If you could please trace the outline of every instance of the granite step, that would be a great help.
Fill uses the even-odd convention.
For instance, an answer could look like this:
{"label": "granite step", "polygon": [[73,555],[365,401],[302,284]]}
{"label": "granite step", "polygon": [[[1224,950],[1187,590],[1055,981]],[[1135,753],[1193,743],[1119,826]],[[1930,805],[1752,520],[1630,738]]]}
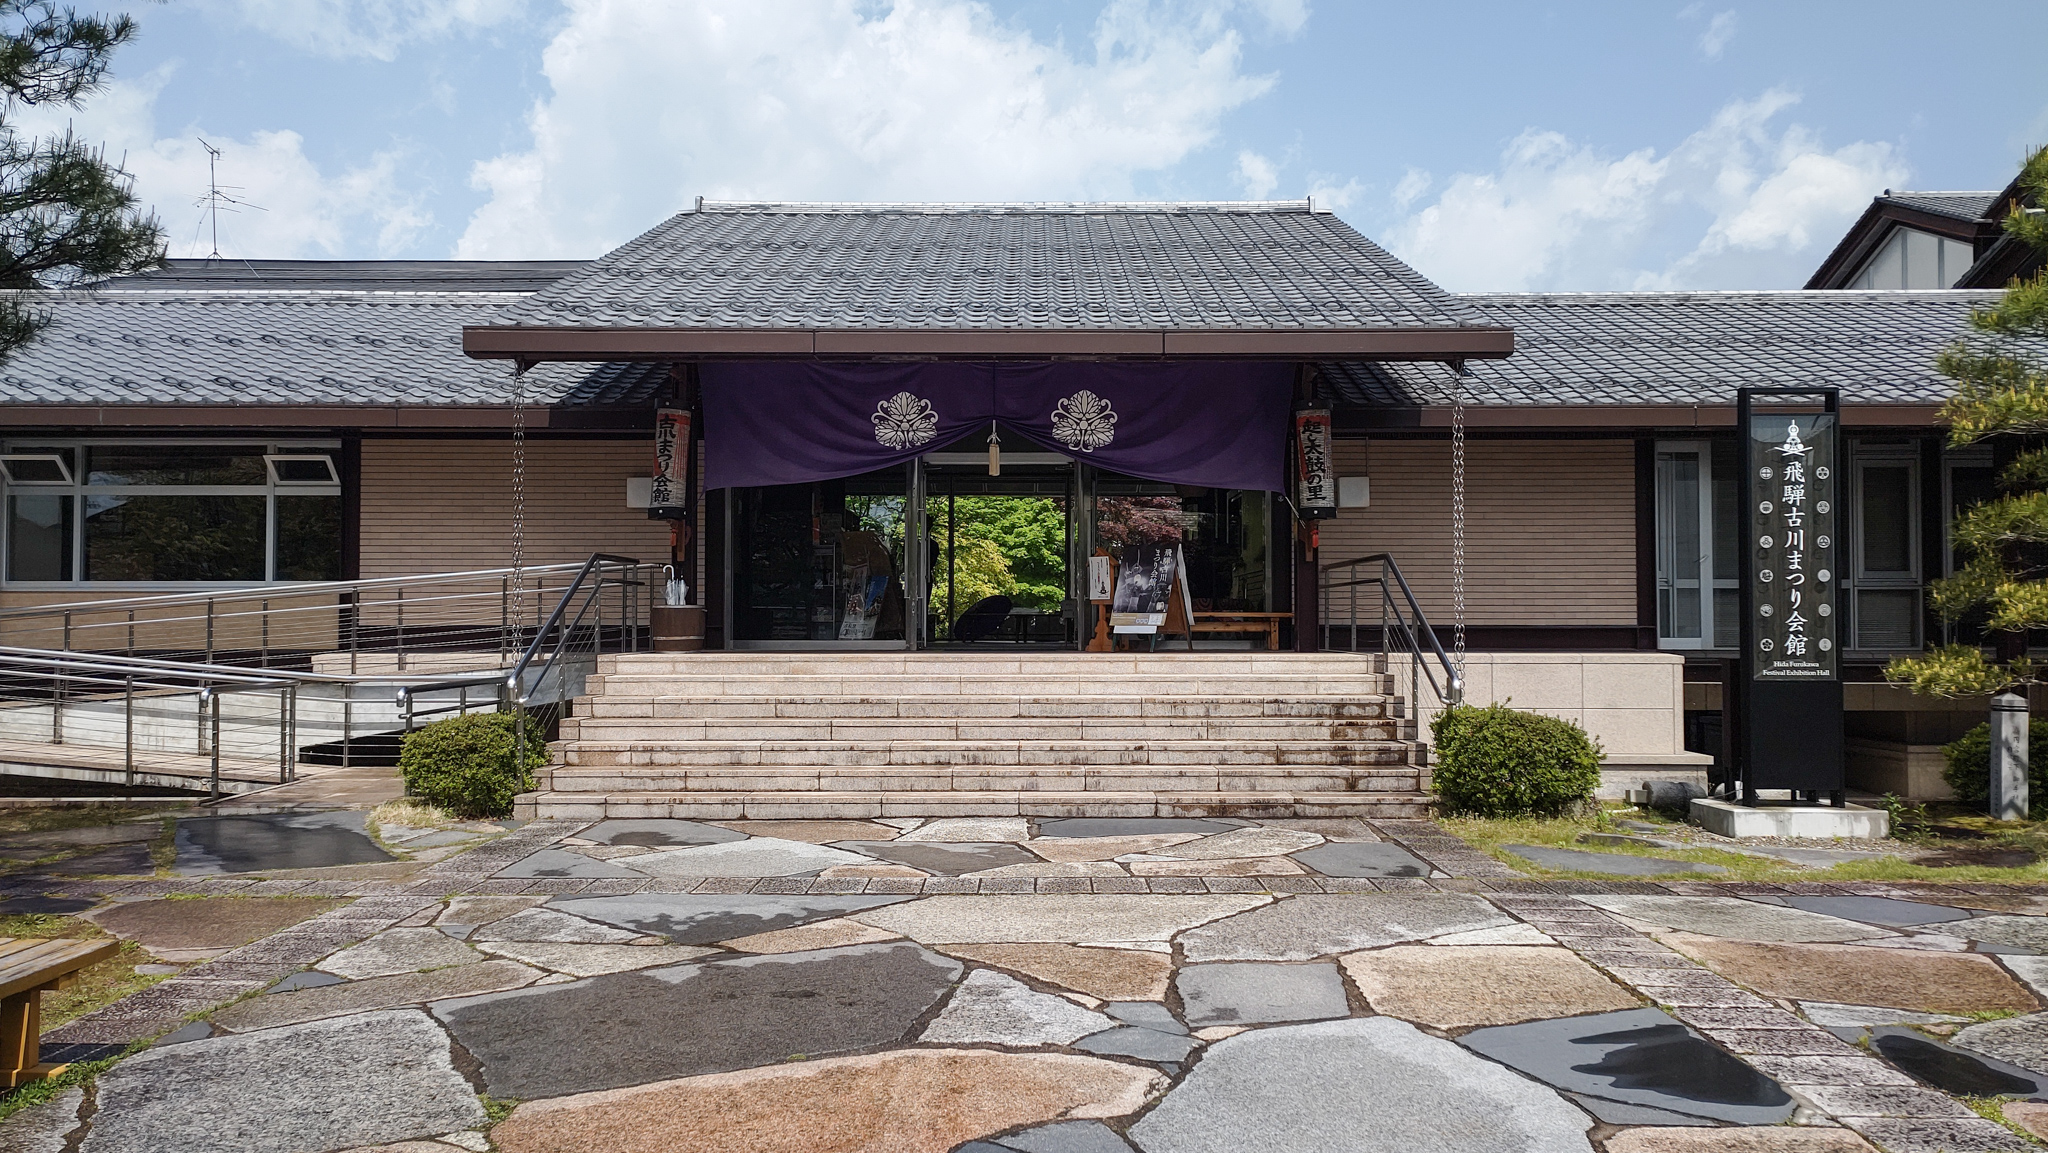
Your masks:
{"label": "granite step", "polygon": [[961,676],[921,674],[839,675],[788,675],[649,674],[635,671],[592,675],[586,681],[587,694],[639,698],[696,700],[719,696],[802,697],[836,696],[859,697],[914,695],[927,697],[1010,696],[1084,696],[1104,698],[1255,696],[1300,699],[1390,696],[1396,691],[1395,678],[1386,674],[1271,676],[1204,676],[1110,677],[1077,673],[1054,676],[1027,674]]}
{"label": "granite step", "polygon": [[542,787],[559,793],[676,792],[947,792],[970,791],[1038,792],[1211,791],[1234,792],[1412,792],[1421,786],[1422,770],[1408,765],[1364,766],[1065,765],[1061,766],[895,766],[873,767],[766,765],[678,769],[628,766],[552,768]]}
{"label": "granite step", "polygon": [[652,696],[611,689],[577,703],[576,718],[803,719],[906,718],[930,719],[1009,718],[1286,718],[1377,719],[1398,716],[1398,699],[1382,695],[1355,695],[1300,698],[1259,695],[1060,695],[1018,694],[934,695],[919,693],[890,696],[858,695],[726,695],[707,697]]}
{"label": "granite step", "polygon": [[733,740],[717,741],[599,741],[585,738],[560,742],[557,760],[572,767],[629,766],[722,767],[740,765],[829,765],[849,767],[876,767],[898,765],[1043,765],[1142,764],[1316,766],[1341,765],[1408,765],[1415,743],[1407,740],[1054,740],[969,741],[925,740],[826,741]]}
{"label": "granite step", "polygon": [[1400,721],[1394,718],[1318,719],[1276,718],[1063,718],[597,718],[571,718],[562,723],[561,736],[564,740],[612,742],[765,740],[770,741],[963,741],[1366,741],[1399,739]]}
{"label": "granite step", "polygon": [[542,819],[584,820],[663,817],[694,820],[787,819],[971,816],[1104,817],[1356,817],[1384,819],[1428,816],[1431,799],[1424,793],[1326,793],[1193,791],[1071,792],[992,791],[984,792],[785,793],[748,791],[722,793],[671,791],[576,793],[544,791],[522,796],[514,815]]}
{"label": "granite step", "polygon": [[619,673],[659,676],[847,676],[896,675],[919,676],[1076,676],[1109,679],[1188,676],[1314,676],[1375,674],[1385,672],[1378,654],[1310,654],[1223,651],[1138,654],[1031,653],[1027,654],[899,652],[815,653],[710,652],[687,654],[605,654],[598,658],[595,672],[607,676]]}

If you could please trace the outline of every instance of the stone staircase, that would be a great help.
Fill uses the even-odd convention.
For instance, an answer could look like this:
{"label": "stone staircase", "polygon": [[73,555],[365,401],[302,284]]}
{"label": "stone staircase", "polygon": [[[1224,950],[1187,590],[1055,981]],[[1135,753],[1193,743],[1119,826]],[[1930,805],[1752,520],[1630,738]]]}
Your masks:
{"label": "stone staircase", "polygon": [[1426,754],[1377,655],[1214,652],[1136,654],[746,653],[606,655],[562,724],[554,760],[518,812],[544,818],[673,817],[711,820],[899,816],[1418,816],[1428,809]]}

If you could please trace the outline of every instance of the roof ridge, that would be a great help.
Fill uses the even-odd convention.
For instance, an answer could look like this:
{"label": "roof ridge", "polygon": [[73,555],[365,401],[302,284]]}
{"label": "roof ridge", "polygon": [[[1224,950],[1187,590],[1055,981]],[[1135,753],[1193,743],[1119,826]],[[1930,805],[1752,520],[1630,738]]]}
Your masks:
{"label": "roof ridge", "polygon": [[1864,300],[1880,297],[1935,301],[2002,294],[2004,289],[1951,288],[1944,289],[1712,289],[1503,291],[1456,293],[1453,297],[1463,300],[1478,300],[1511,298],[1531,300],[1569,298],[1623,299],[1628,298],[1671,299],[1705,297],[1772,297],[1815,300]]}
{"label": "roof ridge", "polygon": [[829,202],[735,200],[731,201],[698,200],[695,212],[878,215],[958,215],[1028,213],[1067,214],[1120,213],[1305,213],[1315,211],[1310,197],[1299,200],[1267,201],[1114,201],[1092,202],[1053,201],[929,202]]}

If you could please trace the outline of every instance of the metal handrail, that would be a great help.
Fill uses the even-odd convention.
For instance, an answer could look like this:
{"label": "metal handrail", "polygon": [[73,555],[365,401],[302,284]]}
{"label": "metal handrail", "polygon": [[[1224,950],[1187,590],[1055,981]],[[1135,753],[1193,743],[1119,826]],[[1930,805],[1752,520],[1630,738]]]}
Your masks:
{"label": "metal handrail", "polygon": [[[182,603],[200,605],[223,600],[311,596],[368,589],[506,578],[516,573],[510,567],[324,582],[280,582],[114,599],[101,599],[0,609],[0,620],[73,612],[80,613],[167,606]],[[520,571],[529,576],[575,571],[586,566],[573,561],[527,567]]]}
{"label": "metal handrail", "polygon": [[[1319,623],[1327,640],[1338,629],[1348,628],[1351,651],[1358,651],[1359,628],[1376,626],[1360,620],[1359,590],[1377,585],[1378,596],[1368,595],[1367,611],[1379,610],[1377,625],[1383,662],[1389,663],[1398,652],[1411,659],[1411,683],[1418,687],[1425,679],[1440,703],[1453,706],[1463,700],[1464,683],[1461,671],[1445,651],[1391,554],[1377,553],[1364,557],[1322,565],[1319,575]],[[1334,623],[1333,592],[1349,589],[1343,625]],[[1444,675],[1441,684],[1430,664],[1431,656]],[[1375,568],[1379,571],[1361,575],[1359,570]],[[1338,570],[1343,570],[1343,579],[1338,579]]]}

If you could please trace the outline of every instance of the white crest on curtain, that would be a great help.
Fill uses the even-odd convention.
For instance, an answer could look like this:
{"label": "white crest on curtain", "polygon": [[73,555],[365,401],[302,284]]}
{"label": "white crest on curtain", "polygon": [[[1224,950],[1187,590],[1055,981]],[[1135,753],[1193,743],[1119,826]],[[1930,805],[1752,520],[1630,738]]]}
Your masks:
{"label": "white crest on curtain", "polygon": [[937,419],[930,402],[904,390],[880,402],[872,418],[876,439],[882,446],[893,449],[909,448],[927,443],[936,435]]}
{"label": "white crest on curtain", "polygon": [[1113,441],[1118,418],[1109,401],[1088,390],[1081,390],[1056,404],[1051,416],[1054,437],[1069,448],[1081,452],[1090,452]]}

